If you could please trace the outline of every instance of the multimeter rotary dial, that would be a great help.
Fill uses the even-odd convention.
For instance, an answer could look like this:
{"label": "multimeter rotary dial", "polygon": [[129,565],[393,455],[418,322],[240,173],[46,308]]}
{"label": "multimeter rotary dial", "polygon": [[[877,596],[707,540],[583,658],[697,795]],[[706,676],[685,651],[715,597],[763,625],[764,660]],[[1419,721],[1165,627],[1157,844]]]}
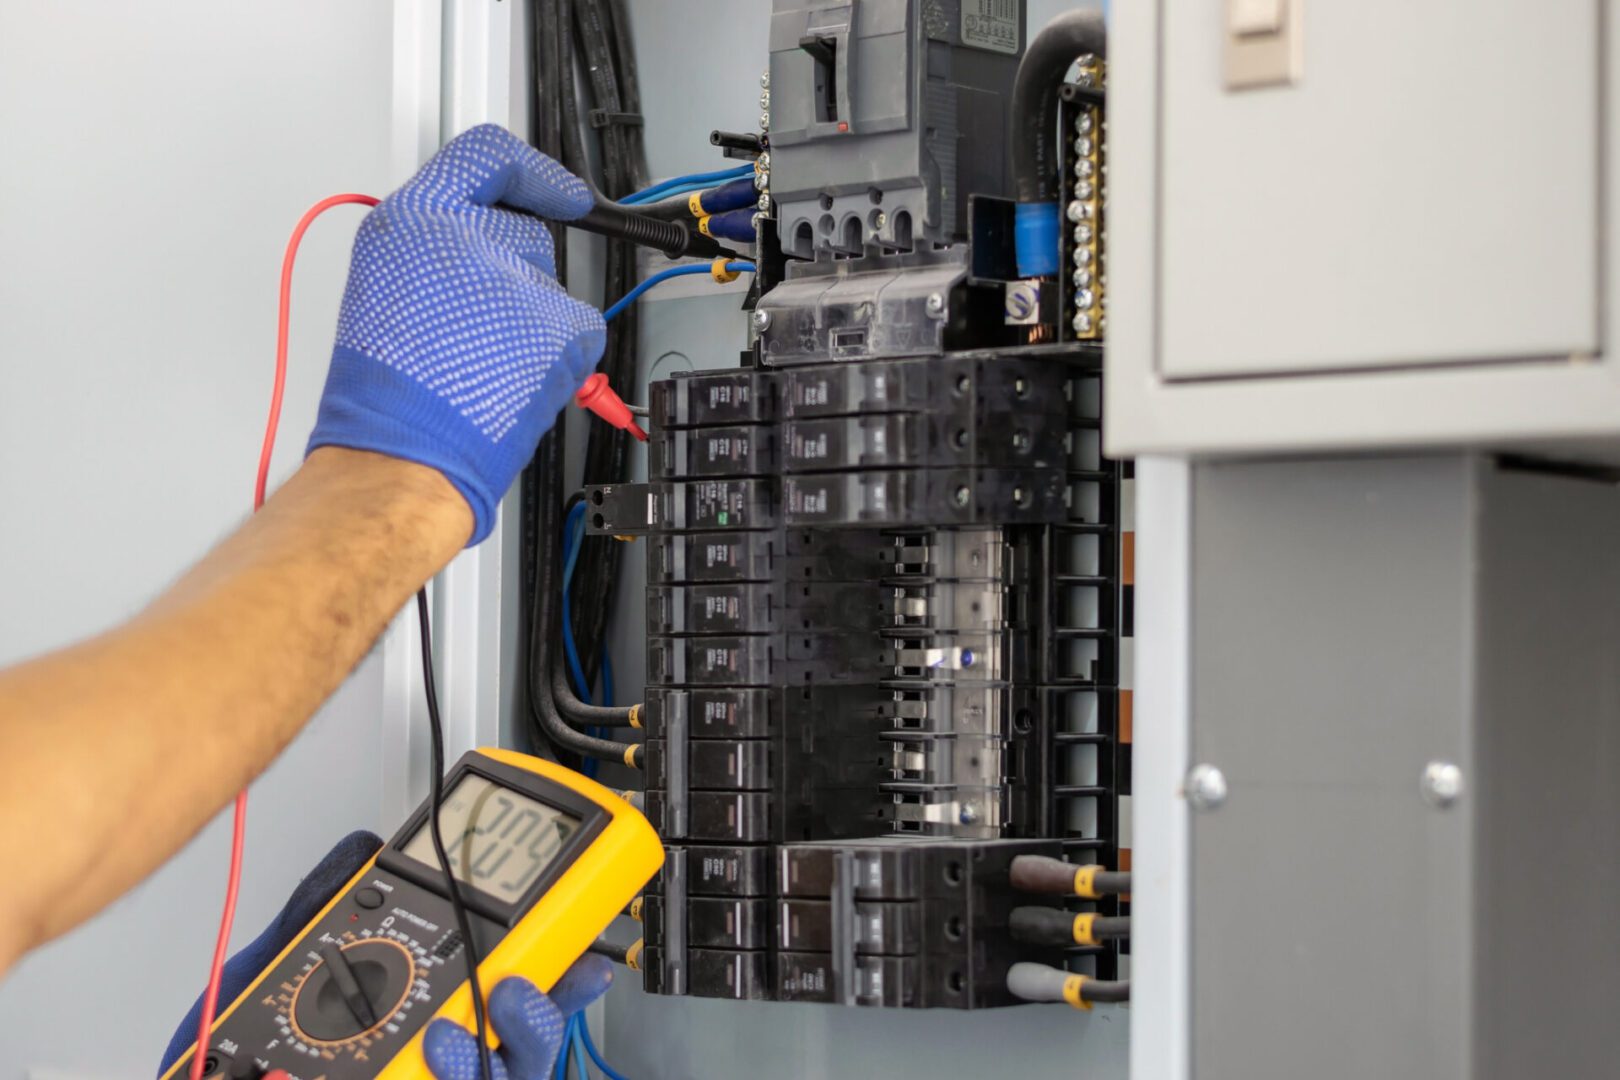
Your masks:
{"label": "multimeter rotary dial", "polygon": [[315,1050],[364,1049],[425,991],[426,982],[419,982],[420,969],[427,956],[418,943],[389,936],[354,938],[322,945],[304,973],[293,986],[284,1006],[284,1035]]}

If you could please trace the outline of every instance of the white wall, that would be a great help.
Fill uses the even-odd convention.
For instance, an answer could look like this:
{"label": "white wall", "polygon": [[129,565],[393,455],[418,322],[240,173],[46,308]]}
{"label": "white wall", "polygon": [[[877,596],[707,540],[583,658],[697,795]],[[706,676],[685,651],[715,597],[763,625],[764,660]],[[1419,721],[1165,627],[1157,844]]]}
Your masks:
{"label": "white wall", "polygon": [[[0,617],[0,664],[91,633],[131,613],[246,514],[270,383],[278,266],[287,232],[306,205],[331,192],[391,187],[392,3],[388,0],[256,0],[226,4],[201,0],[0,0]],[[219,820],[167,867],[92,924],[29,959],[0,986],[0,1080],[29,1076],[125,1077],[154,1074],[162,1047],[202,984],[215,927],[229,840]],[[237,943],[256,935],[303,872],[350,827],[380,828],[381,675],[374,656],[254,791]],[[276,475],[283,478],[300,457],[323,375],[357,210],[336,210],[307,236],[297,280],[288,400]],[[309,813],[311,789],[319,793],[320,813]]]}

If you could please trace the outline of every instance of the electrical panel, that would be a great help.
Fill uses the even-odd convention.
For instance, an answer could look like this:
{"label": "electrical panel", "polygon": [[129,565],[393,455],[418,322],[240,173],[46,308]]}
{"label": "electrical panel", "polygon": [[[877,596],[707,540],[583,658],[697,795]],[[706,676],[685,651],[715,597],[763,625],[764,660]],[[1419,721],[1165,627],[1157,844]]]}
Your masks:
{"label": "electrical panel", "polygon": [[1014,929],[1035,908],[1120,916],[1129,905],[1117,894],[1080,899],[1014,887],[1017,858],[1119,867],[1129,859],[1122,831],[1129,791],[1130,465],[1102,456],[1106,71],[1099,51],[1080,55],[1079,79],[1046,88],[1063,227],[1046,238],[1057,274],[1019,275],[1008,131],[1025,36],[1022,0],[866,0],[840,5],[775,0],[760,142],[757,279],[745,313],[753,332],[743,366],[681,372],[649,387],[646,483],[587,485],[587,532],[639,540],[646,566],[645,811],[666,845],[666,864],[642,902],[644,986],[657,994],[892,1007],[982,1008],[1015,1004],[1008,971],[1023,961],[1110,981],[1125,975],[1126,949],[1118,939],[1037,941]]}

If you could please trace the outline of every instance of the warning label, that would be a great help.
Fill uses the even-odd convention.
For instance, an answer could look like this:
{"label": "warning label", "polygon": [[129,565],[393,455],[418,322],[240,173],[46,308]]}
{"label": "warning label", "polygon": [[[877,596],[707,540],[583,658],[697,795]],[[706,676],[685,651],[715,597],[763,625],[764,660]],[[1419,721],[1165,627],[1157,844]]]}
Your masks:
{"label": "warning label", "polygon": [[964,45],[1015,55],[1019,49],[1022,0],[962,0],[962,15],[961,36]]}

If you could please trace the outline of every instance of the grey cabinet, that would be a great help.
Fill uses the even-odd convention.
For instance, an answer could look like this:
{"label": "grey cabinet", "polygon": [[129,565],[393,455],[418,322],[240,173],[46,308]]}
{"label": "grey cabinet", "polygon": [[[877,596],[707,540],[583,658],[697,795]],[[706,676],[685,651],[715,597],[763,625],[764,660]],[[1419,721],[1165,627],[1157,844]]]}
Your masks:
{"label": "grey cabinet", "polygon": [[1169,449],[1211,453],[1342,447],[1457,443],[1548,447],[1575,457],[1614,456],[1606,442],[1620,427],[1620,385],[1606,352],[1612,181],[1605,155],[1605,122],[1616,115],[1604,71],[1615,31],[1596,0],[1288,0],[1299,61],[1292,80],[1243,89],[1227,85],[1231,14],[1257,5],[1216,0],[1164,0],[1115,7],[1110,46],[1110,448],[1117,454]]}

